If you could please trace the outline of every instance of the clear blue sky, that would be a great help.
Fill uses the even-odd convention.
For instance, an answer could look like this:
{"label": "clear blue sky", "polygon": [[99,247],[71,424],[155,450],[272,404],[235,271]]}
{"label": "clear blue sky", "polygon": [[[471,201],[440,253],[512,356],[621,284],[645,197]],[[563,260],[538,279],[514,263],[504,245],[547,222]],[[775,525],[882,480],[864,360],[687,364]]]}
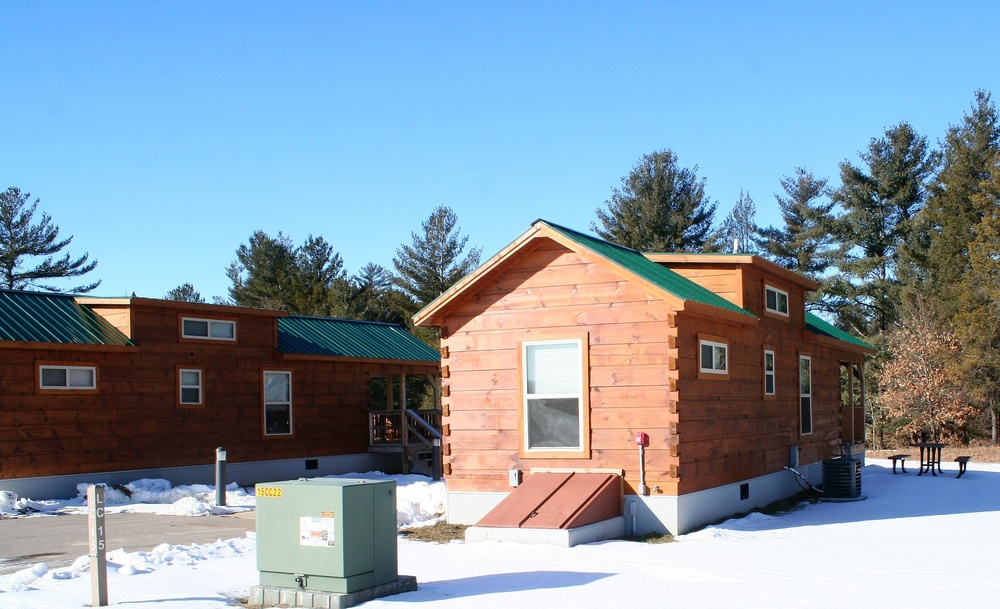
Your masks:
{"label": "clear blue sky", "polygon": [[761,224],[780,224],[774,197],[780,179],[801,165],[837,184],[839,162],[851,160],[887,128],[905,120],[934,143],[969,110],[976,88],[1000,94],[999,2],[73,2],[2,1],[0,7],[0,188],[16,186],[41,198],[41,207],[73,241],[68,251],[98,259],[96,296],[159,296],[188,281],[208,299],[227,295],[226,268],[253,231],[283,232],[299,245],[310,235],[323,235],[340,253],[350,274],[371,261],[391,269],[394,254],[438,204],[454,208],[464,233],[490,257],[541,217],[583,231],[642,154],[670,148],[684,167],[697,167],[722,221],[744,189],[755,200]]}

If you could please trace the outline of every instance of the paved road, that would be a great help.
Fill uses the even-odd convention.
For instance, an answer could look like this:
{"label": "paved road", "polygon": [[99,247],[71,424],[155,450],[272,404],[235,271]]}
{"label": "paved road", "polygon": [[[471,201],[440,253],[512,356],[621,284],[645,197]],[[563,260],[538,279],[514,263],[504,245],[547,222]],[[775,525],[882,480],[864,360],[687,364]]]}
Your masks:
{"label": "paved road", "polygon": [[[10,573],[44,561],[50,569],[66,567],[79,557],[88,554],[88,538],[87,517],[83,515],[58,515],[27,518],[0,519],[0,574]],[[131,513],[106,515],[107,545],[109,551],[121,548],[131,552],[148,551],[162,543],[185,545],[209,543],[219,540],[245,536],[246,532],[255,530],[255,513],[251,511],[225,516],[183,517]]]}

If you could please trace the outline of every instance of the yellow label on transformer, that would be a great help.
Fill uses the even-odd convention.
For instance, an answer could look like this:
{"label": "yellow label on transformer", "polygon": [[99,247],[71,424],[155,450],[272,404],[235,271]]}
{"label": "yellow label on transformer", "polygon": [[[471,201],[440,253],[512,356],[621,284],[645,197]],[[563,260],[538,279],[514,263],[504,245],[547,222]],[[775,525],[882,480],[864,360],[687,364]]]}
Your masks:
{"label": "yellow label on transformer", "polygon": [[280,498],[282,495],[282,489],[279,487],[258,487],[256,490],[256,496],[261,497],[271,497]]}

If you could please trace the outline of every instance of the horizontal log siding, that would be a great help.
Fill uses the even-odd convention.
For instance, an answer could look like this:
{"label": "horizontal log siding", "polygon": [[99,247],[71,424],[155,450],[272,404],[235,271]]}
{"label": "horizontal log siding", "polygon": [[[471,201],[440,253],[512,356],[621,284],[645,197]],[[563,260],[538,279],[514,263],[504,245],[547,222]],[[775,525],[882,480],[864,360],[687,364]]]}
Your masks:
{"label": "horizontal log siding", "polygon": [[[226,446],[229,462],[240,462],[363,453],[368,451],[369,378],[376,375],[419,374],[438,375],[436,364],[419,367],[387,363],[364,363],[282,358],[275,348],[274,316],[236,315],[238,341],[178,341],[178,311],[145,306],[134,309],[131,316],[133,336],[139,347],[85,350],[0,348],[0,479],[91,472],[211,464],[216,446]],[[293,436],[264,436],[262,430],[262,370],[292,371]],[[37,392],[36,368],[39,362],[92,365],[98,368],[98,391]],[[203,369],[204,406],[179,407],[177,403],[177,369],[181,367]]]}
{"label": "horizontal log siding", "polygon": [[[840,361],[863,361],[863,355],[805,339],[804,324],[804,289],[775,277],[769,277],[756,268],[743,268],[742,282],[746,295],[744,307],[761,317],[757,327],[727,326],[716,321],[678,314],[679,373],[678,390],[681,492],[688,493],[780,471],[789,464],[789,446],[800,446],[800,463],[811,463],[839,455],[842,426],[840,400]],[[698,378],[698,333],[726,338],[729,354],[729,374],[726,380],[712,380],[709,374]],[[798,368],[800,354],[812,357],[812,394],[813,434],[800,435]],[[764,283],[789,292],[789,317],[764,316]],[[776,396],[765,398],[763,394],[763,352],[765,348],[775,352]],[[688,270],[694,280],[700,276]]]}
{"label": "horizontal log siding", "polygon": [[[836,456],[841,436],[839,361],[863,362],[863,354],[808,340],[804,328],[804,287],[749,265],[679,269],[683,274],[761,317],[757,326],[746,327],[670,309],[668,305],[579,254],[549,243],[511,257],[496,276],[485,278],[448,313],[444,326],[449,397],[444,398],[449,430],[450,491],[508,491],[507,470],[540,467],[625,469],[627,493],[638,488],[635,431],[649,432],[652,441],[646,452],[646,484],[666,494],[689,493],[780,471],[789,464],[789,446],[799,446],[802,464]],[[558,337],[561,331],[566,336],[589,332],[591,453],[589,459],[525,459],[519,458],[517,341]],[[698,374],[699,335],[723,338],[728,345],[729,373],[724,379]],[[813,434],[799,434],[798,356],[812,356]],[[764,283],[789,292],[789,317],[764,316]],[[763,396],[763,349],[776,352],[776,396]]]}
{"label": "horizontal log siding", "polygon": [[716,265],[711,266],[685,265],[666,265],[679,274],[693,281],[739,306],[743,308],[745,295],[742,272],[739,265]]}
{"label": "horizontal log siding", "polygon": [[[638,430],[651,434],[652,446],[646,453],[647,483],[672,491],[670,472],[679,462],[670,454],[671,428],[677,423],[670,410],[668,359],[673,355],[672,311],[666,303],[643,292],[599,264],[549,242],[510,262],[498,278],[484,280],[476,294],[460,303],[447,317],[442,345],[448,349],[442,364],[448,367],[448,397],[443,398],[446,423],[449,427],[448,486],[451,491],[507,491],[509,469],[554,468],[611,468],[625,470],[627,492],[638,487],[638,451],[633,439]],[[518,362],[520,341],[579,336],[589,332],[591,447],[590,459],[540,459],[519,457],[518,411],[519,389]]]}

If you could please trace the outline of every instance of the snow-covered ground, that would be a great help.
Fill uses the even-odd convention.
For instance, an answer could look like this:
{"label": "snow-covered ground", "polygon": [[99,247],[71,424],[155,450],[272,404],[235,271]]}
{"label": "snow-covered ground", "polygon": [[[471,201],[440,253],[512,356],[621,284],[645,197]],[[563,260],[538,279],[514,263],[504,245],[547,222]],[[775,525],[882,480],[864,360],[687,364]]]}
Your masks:
{"label": "snow-covered ground", "polygon": [[[971,464],[965,477],[956,480],[954,466],[942,476],[893,475],[888,461],[870,459],[861,476],[865,501],[845,503],[817,503],[776,517],[754,514],[677,538],[677,542],[657,545],[616,541],[566,548],[499,542],[435,544],[399,539],[399,573],[418,577],[419,591],[365,603],[367,609],[382,609],[419,603],[421,608],[598,607],[772,608],[785,607],[995,607],[995,571],[1000,552],[1000,464]],[[162,545],[148,552],[138,548],[119,549],[109,554],[109,603],[134,608],[204,609],[230,606],[257,582],[254,538],[250,536],[197,546]],[[90,584],[87,556],[69,568],[49,570],[44,564],[0,578],[0,607],[7,609],[41,609],[89,606]],[[201,514],[212,512],[212,487],[171,487],[163,482],[139,481],[109,510]],[[443,508],[444,485],[410,475],[397,479],[400,524],[434,522]],[[5,515],[30,506],[40,513],[83,510],[82,501],[29,501],[0,494],[0,509]],[[231,509],[251,509],[255,498],[232,486],[226,496]]]}

